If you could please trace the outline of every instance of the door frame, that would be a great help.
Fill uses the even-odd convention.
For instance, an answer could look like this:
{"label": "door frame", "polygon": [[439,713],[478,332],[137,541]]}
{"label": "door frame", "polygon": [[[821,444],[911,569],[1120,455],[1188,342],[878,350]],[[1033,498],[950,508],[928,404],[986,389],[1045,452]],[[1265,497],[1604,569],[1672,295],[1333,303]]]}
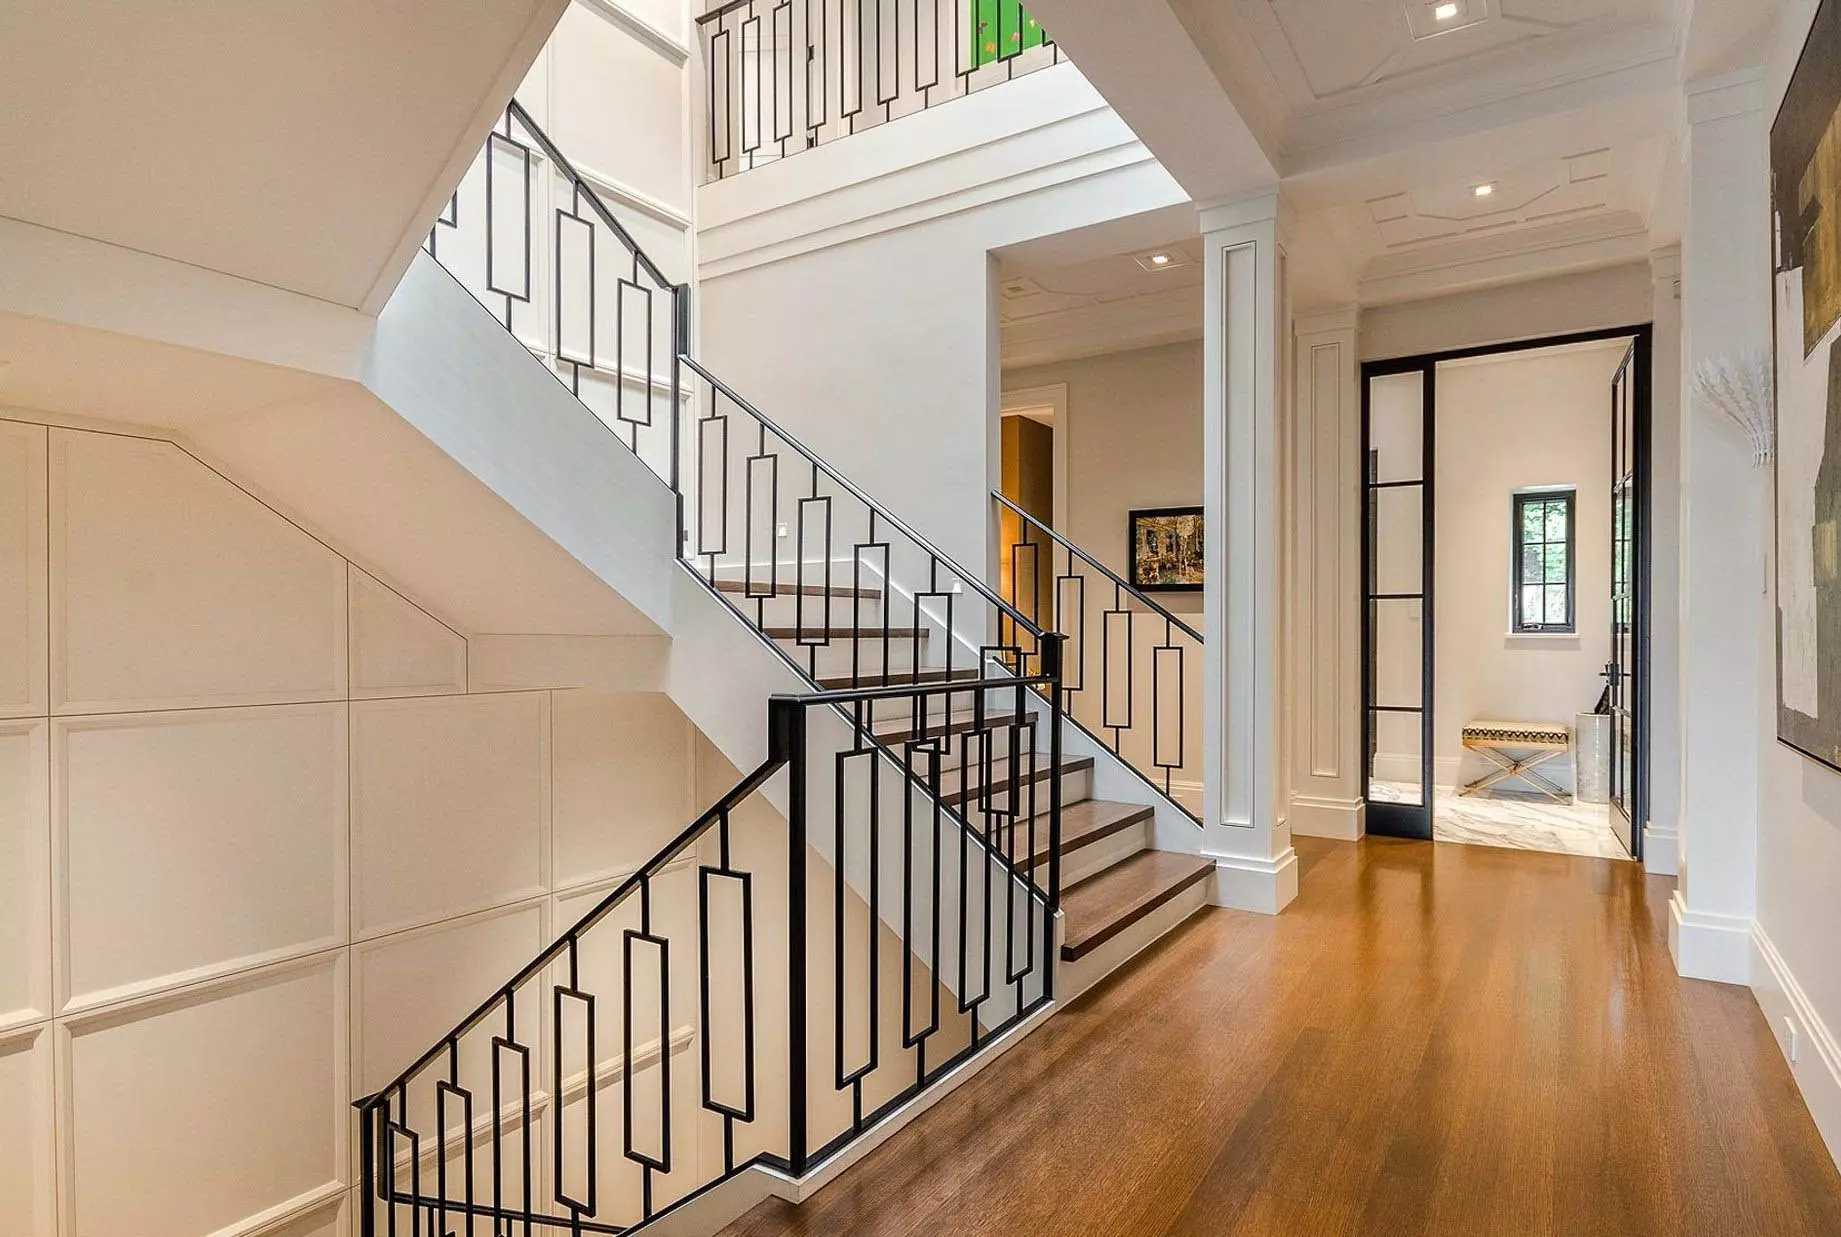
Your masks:
{"label": "door frame", "polygon": [[1371,612],[1372,528],[1367,471],[1371,377],[1419,371],[1425,373],[1424,486],[1425,559],[1422,684],[1424,711],[1425,822],[1431,824],[1435,793],[1431,736],[1436,705],[1434,675],[1435,476],[1436,370],[1441,363],[1619,339],[1631,339],[1635,345],[1633,397],[1633,459],[1637,489],[1634,552],[1635,629],[1633,639],[1636,715],[1632,784],[1632,860],[1641,862],[1650,806],[1652,676],[1651,672],[1653,487],[1652,429],[1653,417],[1653,323],[1640,323],[1398,357],[1364,360],[1360,366],[1361,461],[1358,499],[1361,516],[1360,610],[1362,627],[1361,674],[1361,790],[1371,834],[1427,839],[1430,831],[1396,832],[1402,823],[1367,799],[1372,772],[1370,749],[1373,738],[1373,637]]}

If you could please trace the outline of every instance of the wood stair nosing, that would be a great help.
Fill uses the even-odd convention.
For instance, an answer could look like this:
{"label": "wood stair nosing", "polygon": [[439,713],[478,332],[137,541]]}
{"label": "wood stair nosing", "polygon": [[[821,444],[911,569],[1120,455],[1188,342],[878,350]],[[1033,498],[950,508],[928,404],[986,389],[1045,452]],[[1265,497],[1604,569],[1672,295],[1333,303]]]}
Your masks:
{"label": "wood stair nosing", "polygon": [[[1154,817],[1155,811],[1150,805],[1103,800],[1087,799],[1076,803],[1063,805],[1060,853],[1064,861],[1069,855]],[[1034,867],[1044,866],[1049,858],[1049,816],[1045,812],[1016,826],[1012,833],[1012,861]],[[1030,831],[1027,835],[1022,834],[1025,827]]]}
{"label": "wood stair nosing", "polygon": [[1061,956],[1067,961],[1075,961],[1112,939],[1212,873],[1214,864],[1204,856],[1145,849],[1063,891],[1062,902],[1066,928]]}
{"label": "wood stair nosing", "polygon": [[[958,776],[962,771],[955,769],[946,772],[954,777],[952,782],[943,781],[941,799],[950,805],[959,806],[981,791],[986,784],[981,777],[962,779]],[[1064,757],[1058,771],[1060,776],[1070,776],[1091,770],[1096,763],[1093,757]],[[1017,781],[1024,785],[1047,781],[1053,773],[1045,760],[1037,768],[1019,777]],[[1007,781],[1009,776],[1002,770],[1008,760],[992,761],[992,785],[996,786]]]}
{"label": "wood stair nosing", "polygon": [[[809,597],[853,598],[858,600],[879,601],[883,591],[877,586],[852,587],[847,585],[800,584],[789,582],[750,581],[726,577],[715,580],[714,587],[720,592],[740,595],[749,600],[769,600],[792,597],[802,594]],[[770,594],[763,595],[760,591],[764,586],[772,590]],[[750,595],[750,587],[757,591]]]}
{"label": "wood stair nosing", "polygon": [[763,634],[774,640],[817,639],[828,641],[860,640],[874,647],[886,639],[890,641],[926,641],[931,637],[929,629],[921,627],[819,627],[807,625],[803,630],[795,624],[777,625],[762,627]]}
{"label": "wood stair nosing", "polygon": [[986,713],[981,719],[970,715],[952,718],[943,723],[931,720],[921,727],[916,727],[910,719],[892,729],[878,728],[873,731],[877,739],[890,744],[900,744],[916,738],[946,737],[980,731],[1000,730],[1019,724],[1034,729],[1038,721],[1034,714],[1026,715],[1020,724],[1015,713]]}

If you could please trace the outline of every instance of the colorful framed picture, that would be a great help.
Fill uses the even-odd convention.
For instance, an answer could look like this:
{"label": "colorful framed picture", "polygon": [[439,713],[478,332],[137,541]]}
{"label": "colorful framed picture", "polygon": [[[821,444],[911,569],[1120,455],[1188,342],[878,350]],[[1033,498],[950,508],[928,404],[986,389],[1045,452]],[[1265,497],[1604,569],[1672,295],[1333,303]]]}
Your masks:
{"label": "colorful framed picture", "polygon": [[1203,509],[1197,506],[1133,510],[1129,511],[1130,581],[1134,587],[1148,591],[1199,591],[1203,590],[1204,532]]}
{"label": "colorful framed picture", "polygon": [[1770,144],[1774,242],[1775,527],[1777,578],[1777,704],[1779,740],[1818,761],[1841,770],[1841,0],[1823,0],[1772,126]]}

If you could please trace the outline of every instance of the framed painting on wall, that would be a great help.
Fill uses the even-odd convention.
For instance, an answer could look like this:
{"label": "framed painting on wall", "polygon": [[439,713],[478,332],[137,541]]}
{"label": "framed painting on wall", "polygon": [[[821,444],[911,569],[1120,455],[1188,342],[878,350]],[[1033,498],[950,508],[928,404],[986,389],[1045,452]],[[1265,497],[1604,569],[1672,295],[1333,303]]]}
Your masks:
{"label": "framed painting on wall", "polygon": [[1771,130],[1770,149],[1774,254],[1773,284],[1776,446],[1774,458],[1777,588],[1777,704],[1779,740],[1816,760],[1841,770],[1841,0],[1822,0]]}
{"label": "framed painting on wall", "polygon": [[1149,591],[1202,591],[1204,582],[1203,571],[1204,538],[1203,509],[1198,506],[1133,510],[1129,511],[1130,581],[1134,587]]}

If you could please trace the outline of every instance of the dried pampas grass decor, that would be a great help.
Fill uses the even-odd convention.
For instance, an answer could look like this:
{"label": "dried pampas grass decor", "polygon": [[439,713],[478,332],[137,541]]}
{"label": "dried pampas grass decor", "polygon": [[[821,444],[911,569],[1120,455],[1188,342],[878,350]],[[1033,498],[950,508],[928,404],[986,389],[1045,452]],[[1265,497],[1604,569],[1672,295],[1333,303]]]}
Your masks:
{"label": "dried pampas grass decor", "polygon": [[1741,429],[1753,449],[1753,467],[1761,467],[1771,459],[1774,433],[1773,402],[1773,365],[1769,354],[1760,350],[1709,358],[1698,365],[1692,375],[1695,395]]}

